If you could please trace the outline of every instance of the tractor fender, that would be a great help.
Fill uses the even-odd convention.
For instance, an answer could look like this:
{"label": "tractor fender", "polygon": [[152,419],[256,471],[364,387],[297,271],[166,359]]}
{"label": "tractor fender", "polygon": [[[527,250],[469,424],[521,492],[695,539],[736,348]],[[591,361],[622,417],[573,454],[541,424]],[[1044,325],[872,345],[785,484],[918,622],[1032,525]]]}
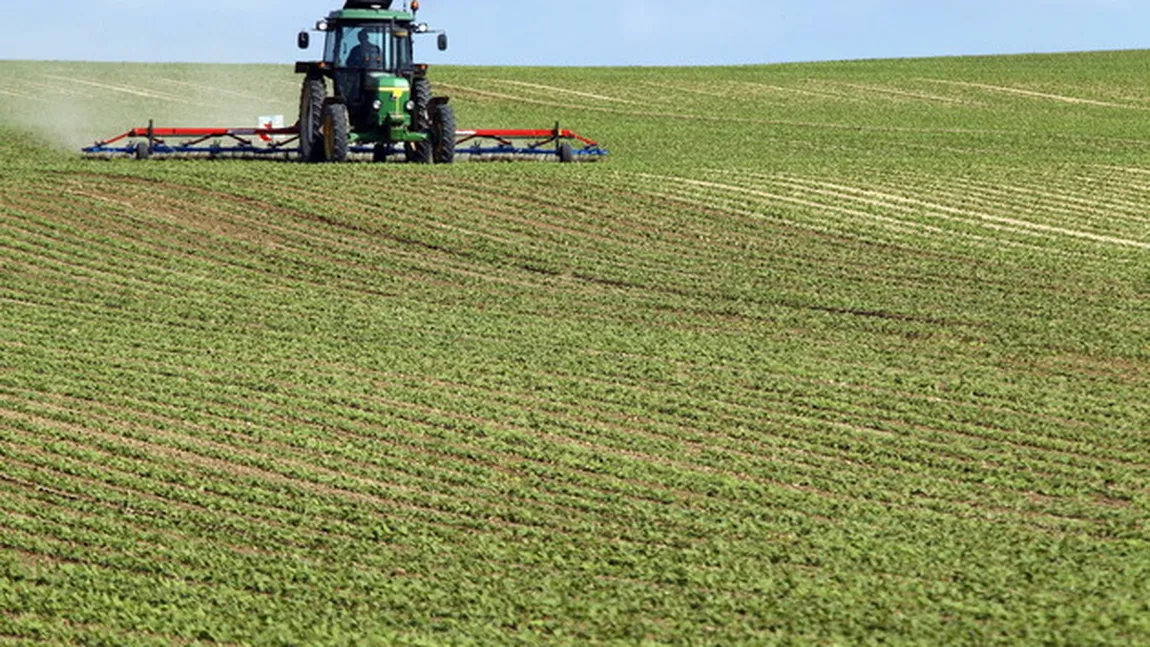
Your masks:
{"label": "tractor fender", "polygon": [[450,97],[443,96],[439,97],[433,97],[429,103],[428,107],[429,111],[432,110],[438,106],[448,104],[450,100]]}
{"label": "tractor fender", "polygon": [[295,63],[295,74],[304,74],[318,76],[327,76],[330,70],[327,64],[323,62],[314,62],[306,61]]}

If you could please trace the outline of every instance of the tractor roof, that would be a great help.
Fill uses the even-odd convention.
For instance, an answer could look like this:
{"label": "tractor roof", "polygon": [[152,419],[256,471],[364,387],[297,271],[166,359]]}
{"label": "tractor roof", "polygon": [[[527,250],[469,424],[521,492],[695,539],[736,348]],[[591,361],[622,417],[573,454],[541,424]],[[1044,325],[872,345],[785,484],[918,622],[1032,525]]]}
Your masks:
{"label": "tractor roof", "polygon": [[332,11],[328,16],[328,20],[335,21],[402,21],[414,21],[414,15],[410,12],[386,10],[382,9],[344,9]]}
{"label": "tractor roof", "polygon": [[344,9],[376,9],[389,10],[394,2],[394,0],[346,0]]}
{"label": "tractor roof", "polygon": [[404,20],[409,21],[414,19],[414,14],[407,11],[392,10],[392,5],[396,4],[395,0],[346,0],[343,10],[336,10],[331,12],[328,19],[337,20]]}

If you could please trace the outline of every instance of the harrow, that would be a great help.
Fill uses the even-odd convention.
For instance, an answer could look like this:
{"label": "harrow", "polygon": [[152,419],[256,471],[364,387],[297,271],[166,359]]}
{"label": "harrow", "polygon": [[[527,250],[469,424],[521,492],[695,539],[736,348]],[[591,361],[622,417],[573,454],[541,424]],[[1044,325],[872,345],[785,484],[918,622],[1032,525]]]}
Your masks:
{"label": "harrow", "polygon": [[[133,129],[82,149],[85,157],[106,159],[128,157],[139,159],[162,158],[224,158],[290,160],[300,158],[300,125],[278,128],[270,124],[249,128],[177,128],[156,127],[151,121],[147,127]],[[608,155],[608,151],[594,141],[557,125],[553,129],[536,130],[490,129],[456,130],[455,135],[455,157],[471,161],[497,161],[520,160],[555,161],[566,163],[598,160]],[[399,143],[377,145],[351,145],[348,150],[353,159],[383,161],[403,158],[406,152]]]}

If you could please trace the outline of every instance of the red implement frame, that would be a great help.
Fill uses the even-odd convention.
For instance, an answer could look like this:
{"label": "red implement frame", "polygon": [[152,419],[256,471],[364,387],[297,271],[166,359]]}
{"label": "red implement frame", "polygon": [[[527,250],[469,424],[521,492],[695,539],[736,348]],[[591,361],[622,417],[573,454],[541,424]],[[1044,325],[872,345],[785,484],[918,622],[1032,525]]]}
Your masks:
{"label": "red implement frame", "polygon": [[167,138],[191,139],[183,145],[194,146],[209,140],[226,138],[235,140],[244,144],[253,144],[252,140],[245,138],[257,137],[264,142],[271,142],[275,136],[299,137],[299,126],[280,128],[160,128],[150,126],[146,128],[136,128],[107,140],[98,142],[96,146],[108,146],[126,139],[146,138],[150,141],[160,140]]}
{"label": "red implement frame", "polygon": [[[261,127],[253,128],[159,128],[150,123],[147,128],[136,128],[83,149],[84,153],[93,155],[132,154],[144,156],[187,153],[212,155],[241,154],[258,157],[288,154],[299,150],[290,146],[299,140],[299,124],[283,128]],[[477,159],[524,156],[558,156],[561,161],[571,161],[576,158],[591,159],[608,155],[597,143],[570,130],[560,129],[557,124],[554,129],[488,129],[460,130],[456,132],[456,152]],[[371,152],[371,146],[352,147],[356,153]],[[229,140],[231,145],[221,145],[219,140]],[[145,139],[146,145],[129,140]],[[579,148],[572,147],[571,142],[578,142]],[[214,142],[209,146],[203,146],[208,141]]]}
{"label": "red implement frame", "polygon": [[577,134],[570,130],[522,130],[500,129],[478,129],[474,130],[457,130],[457,146],[479,138],[493,139],[504,145],[514,145],[513,139],[541,139],[529,147],[533,148],[555,142],[561,139],[570,139],[579,141],[589,148],[598,148],[598,143]]}

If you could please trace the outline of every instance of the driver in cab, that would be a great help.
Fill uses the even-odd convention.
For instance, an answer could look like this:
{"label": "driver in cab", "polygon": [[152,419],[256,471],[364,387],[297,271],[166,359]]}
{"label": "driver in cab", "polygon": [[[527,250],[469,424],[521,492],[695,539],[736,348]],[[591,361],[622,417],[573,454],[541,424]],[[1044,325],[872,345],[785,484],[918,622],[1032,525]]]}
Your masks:
{"label": "driver in cab", "polygon": [[358,38],[359,44],[352,49],[347,61],[348,67],[376,68],[382,64],[382,49],[378,46],[370,42],[370,33],[368,29],[361,29],[358,34]]}

